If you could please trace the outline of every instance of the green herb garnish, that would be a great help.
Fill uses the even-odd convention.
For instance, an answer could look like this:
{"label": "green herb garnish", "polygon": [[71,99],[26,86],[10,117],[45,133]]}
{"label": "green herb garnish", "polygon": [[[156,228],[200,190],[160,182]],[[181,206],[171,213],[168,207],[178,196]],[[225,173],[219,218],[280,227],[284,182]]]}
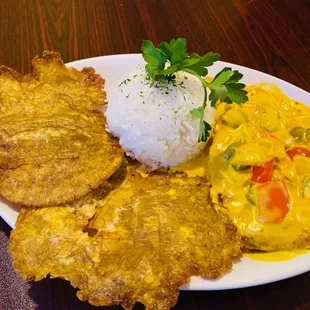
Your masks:
{"label": "green herb garnish", "polygon": [[208,74],[208,68],[221,58],[219,54],[210,52],[201,57],[195,53],[188,55],[186,47],[186,39],[182,38],[177,39],[173,39],[168,43],[163,41],[156,47],[148,40],[143,40],[142,47],[143,57],[146,62],[146,70],[152,81],[152,86],[157,81],[171,81],[175,79],[175,73],[178,71],[183,71],[191,74],[197,77],[202,83],[204,90],[204,99],[201,107],[192,110],[191,115],[196,118],[200,119],[200,124],[198,142],[205,142],[210,134],[211,126],[203,118],[207,100],[207,87],[211,91],[209,97],[212,107],[216,108],[216,101],[241,104],[248,100],[247,93],[244,89],[245,85],[239,82],[243,75],[239,72],[230,68],[225,68],[216,75],[210,83],[207,82],[202,78]]}

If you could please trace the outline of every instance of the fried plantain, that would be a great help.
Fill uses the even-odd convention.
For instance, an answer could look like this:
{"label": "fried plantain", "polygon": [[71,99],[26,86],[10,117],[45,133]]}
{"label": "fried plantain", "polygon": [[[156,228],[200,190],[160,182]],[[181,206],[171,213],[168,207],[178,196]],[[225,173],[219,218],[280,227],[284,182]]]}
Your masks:
{"label": "fried plantain", "polygon": [[81,71],[71,68],[66,68],[61,59],[60,54],[52,52],[44,52],[42,59],[38,57],[33,59],[34,73],[27,76],[23,76],[4,66],[0,66],[0,193],[9,200],[18,203],[29,206],[45,206],[63,204],[78,199],[99,186],[102,182],[110,177],[120,166],[123,160],[123,152],[117,142],[105,130],[105,116],[94,108],[105,103],[104,80],[91,68],[85,68]]}
{"label": "fried plantain", "polygon": [[[136,302],[144,303],[146,309],[168,310],[177,302],[179,292],[178,288],[189,280],[190,276],[203,276],[214,278],[221,276],[232,266],[233,259],[241,255],[241,239],[235,228],[228,220],[226,216],[216,212],[210,202],[207,183],[199,178],[188,178],[182,175],[153,174],[145,178],[135,171],[130,170],[121,186],[111,192],[101,201],[96,200],[95,206],[88,204],[77,207],[53,207],[37,209],[33,208],[27,209],[23,208],[10,239],[9,250],[14,262],[15,269],[26,279],[40,280],[49,274],[53,277],[60,277],[70,281],[72,285],[79,288],[77,295],[82,300],[87,300],[95,306],[119,304],[128,310],[133,308]],[[87,229],[92,229],[95,234],[89,235]]]}

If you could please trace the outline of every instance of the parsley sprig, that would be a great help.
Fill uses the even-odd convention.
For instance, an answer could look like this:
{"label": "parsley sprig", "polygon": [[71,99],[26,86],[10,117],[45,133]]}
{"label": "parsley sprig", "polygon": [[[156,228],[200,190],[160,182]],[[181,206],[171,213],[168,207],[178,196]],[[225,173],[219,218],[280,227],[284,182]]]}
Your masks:
{"label": "parsley sprig", "polygon": [[[220,55],[216,53],[210,52],[202,56],[195,53],[188,55],[186,45],[186,39],[182,38],[177,39],[173,39],[168,43],[163,41],[156,47],[148,40],[143,40],[142,47],[143,57],[146,62],[146,70],[153,84],[157,81],[170,81],[174,79],[176,71],[184,71],[197,77],[200,81],[204,90],[204,99],[202,105],[198,108],[191,110],[191,115],[196,118],[200,119],[199,135],[198,142],[205,142],[210,134],[211,126],[204,119],[204,113],[208,99],[209,99],[213,108],[215,108],[217,101],[230,103],[234,102],[240,104],[248,101],[247,93],[244,89],[245,85],[239,82],[243,75],[236,70],[226,67],[216,75],[210,83],[207,82],[202,78],[207,75],[208,71],[207,67],[211,66],[220,59]],[[211,90],[208,98],[207,89]]]}

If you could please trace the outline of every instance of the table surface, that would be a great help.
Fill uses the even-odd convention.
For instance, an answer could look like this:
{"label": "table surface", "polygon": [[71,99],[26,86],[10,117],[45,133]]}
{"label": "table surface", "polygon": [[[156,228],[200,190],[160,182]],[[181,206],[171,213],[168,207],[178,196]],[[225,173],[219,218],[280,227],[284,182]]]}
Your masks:
{"label": "table surface", "polygon": [[[279,77],[310,92],[310,0],[137,0],[0,0],[0,63],[14,68],[23,73],[31,72],[31,58],[46,49],[61,52],[65,62],[101,55],[139,52],[142,39],[149,39],[156,43],[176,37],[185,37],[188,41],[188,50],[203,54],[208,51],[216,51],[222,55],[222,60],[250,67]],[[203,292],[181,292],[179,301],[174,309],[213,309],[310,309],[310,272],[284,281],[258,287],[227,291]],[[37,283],[29,283],[21,279],[14,273],[6,249],[10,228],[0,218],[0,310],[23,310],[42,309],[47,310],[80,309],[98,309],[78,300],[75,296],[75,290],[65,281],[48,279]],[[102,308],[99,309],[121,309],[118,307]],[[144,309],[138,305],[136,309]]]}

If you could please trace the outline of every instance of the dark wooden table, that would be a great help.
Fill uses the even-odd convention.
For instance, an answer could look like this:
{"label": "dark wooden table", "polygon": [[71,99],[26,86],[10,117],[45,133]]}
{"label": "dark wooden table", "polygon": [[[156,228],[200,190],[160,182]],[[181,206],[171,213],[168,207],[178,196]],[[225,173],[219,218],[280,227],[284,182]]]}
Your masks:
{"label": "dark wooden table", "polygon": [[[24,73],[31,72],[30,60],[45,49],[60,51],[66,62],[101,55],[139,52],[142,39],[149,39],[156,43],[176,37],[187,37],[190,52],[204,53],[208,51],[217,51],[222,55],[222,60],[247,66],[271,74],[288,81],[310,92],[310,0],[140,0],[0,0],[0,63],[14,68]],[[178,304],[174,309],[239,309],[305,309],[310,309],[310,272],[291,279],[258,287],[227,291],[207,292],[181,292]],[[0,218],[0,310],[30,310],[35,309],[54,310],[73,309],[98,309],[81,302],[75,296],[75,290],[66,282],[59,280],[45,280],[39,283],[28,284],[15,276],[6,253],[7,238],[11,229]],[[117,307],[100,309],[120,309]]]}

